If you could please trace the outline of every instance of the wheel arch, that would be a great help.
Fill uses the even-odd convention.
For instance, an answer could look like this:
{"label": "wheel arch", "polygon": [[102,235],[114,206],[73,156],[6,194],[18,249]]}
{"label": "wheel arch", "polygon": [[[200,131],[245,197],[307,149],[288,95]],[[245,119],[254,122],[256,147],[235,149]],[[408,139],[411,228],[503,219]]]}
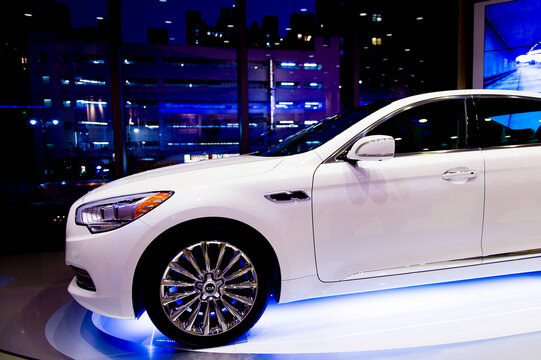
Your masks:
{"label": "wheel arch", "polygon": [[226,218],[216,217],[209,217],[190,220],[186,222],[178,224],[166,230],[153,240],[145,250],[141,256],[137,264],[134,275],[132,289],[132,303],[136,317],[140,316],[144,309],[144,289],[145,267],[151,265],[154,257],[154,254],[159,251],[161,245],[176,235],[186,236],[186,234],[195,234],[199,232],[210,228],[215,229],[222,229],[226,231],[232,231],[239,232],[243,238],[255,238],[258,244],[263,246],[267,256],[263,257],[268,262],[270,279],[271,293],[276,301],[279,302],[281,287],[281,274],[279,262],[276,253],[271,245],[265,237],[258,231],[252,227],[240,221]]}

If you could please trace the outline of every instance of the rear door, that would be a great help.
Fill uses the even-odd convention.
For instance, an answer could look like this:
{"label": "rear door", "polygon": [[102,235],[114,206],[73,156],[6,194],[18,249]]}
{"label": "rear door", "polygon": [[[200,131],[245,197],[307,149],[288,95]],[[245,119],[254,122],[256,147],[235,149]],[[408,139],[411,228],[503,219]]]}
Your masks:
{"label": "rear door", "polygon": [[541,99],[508,97],[478,97],[474,101],[479,127],[479,140],[485,164],[486,197],[483,236],[483,255],[489,259],[498,255],[510,256],[515,255],[522,256],[541,255]]}

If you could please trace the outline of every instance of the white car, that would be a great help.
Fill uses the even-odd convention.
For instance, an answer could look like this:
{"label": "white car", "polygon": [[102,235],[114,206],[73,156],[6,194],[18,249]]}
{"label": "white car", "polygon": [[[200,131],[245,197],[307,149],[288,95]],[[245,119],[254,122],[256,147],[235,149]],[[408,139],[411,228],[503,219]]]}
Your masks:
{"label": "white car", "polygon": [[520,55],[516,57],[516,62],[518,66],[523,65],[530,65],[541,64],[541,50],[531,50],[526,54]]}
{"label": "white car", "polygon": [[110,317],[131,319],[140,315],[145,309],[158,329],[172,340],[197,348],[227,344],[252,327],[264,310],[270,295],[281,302],[357,292],[541,270],[541,94],[505,91],[463,90],[418,95],[385,104],[375,103],[326,119],[259,154],[171,166],[123,178],[89,192],[72,206],[67,227],[66,262],[77,272],[68,290],[83,307]]}

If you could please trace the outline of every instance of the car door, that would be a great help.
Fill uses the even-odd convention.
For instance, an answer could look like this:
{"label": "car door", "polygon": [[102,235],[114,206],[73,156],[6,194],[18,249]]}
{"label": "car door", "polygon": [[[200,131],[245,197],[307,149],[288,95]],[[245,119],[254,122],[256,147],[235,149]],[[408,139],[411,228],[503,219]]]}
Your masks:
{"label": "car door", "polygon": [[318,275],[322,281],[336,281],[414,272],[475,263],[480,262],[484,185],[483,161],[479,150],[467,149],[465,99],[444,99],[408,108],[365,131],[364,135],[389,135],[394,137],[396,145],[395,157],[389,160],[350,162],[340,156],[328,160],[319,166],[314,175],[313,186],[313,216],[315,249]]}
{"label": "car door", "polygon": [[486,168],[486,200],[483,239],[483,251],[488,260],[499,260],[500,256],[541,256],[541,99],[529,98],[480,97],[475,100],[475,107],[478,117],[480,135],[479,139]]}

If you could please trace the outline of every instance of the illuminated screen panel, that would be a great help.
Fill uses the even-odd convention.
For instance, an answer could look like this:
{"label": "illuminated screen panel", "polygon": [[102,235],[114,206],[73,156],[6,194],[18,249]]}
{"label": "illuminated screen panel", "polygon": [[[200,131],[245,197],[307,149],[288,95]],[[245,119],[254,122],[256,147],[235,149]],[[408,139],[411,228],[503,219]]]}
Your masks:
{"label": "illuminated screen panel", "polygon": [[481,88],[541,92],[541,0],[516,0],[514,1],[489,1],[476,5],[475,23],[476,29],[474,68],[474,87]]}

